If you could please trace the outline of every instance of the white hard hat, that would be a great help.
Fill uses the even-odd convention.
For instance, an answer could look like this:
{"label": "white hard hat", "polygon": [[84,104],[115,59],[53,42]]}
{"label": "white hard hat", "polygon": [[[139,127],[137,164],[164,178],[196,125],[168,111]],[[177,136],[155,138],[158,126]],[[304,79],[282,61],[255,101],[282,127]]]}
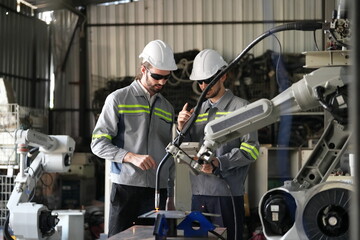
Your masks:
{"label": "white hard hat", "polygon": [[192,71],[190,76],[190,80],[202,80],[207,79],[211,77],[215,74],[223,67],[228,65],[217,51],[210,49],[205,49],[203,50],[197,54],[193,62],[193,66]]}
{"label": "white hard hat", "polygon": [[170,46],[161,40],[154,40],[150,42],[149,42],[144,48],[142,52],[139,56],[139,58],[143,58],[142,63],[147,62],[148,62],[154,67],[160,70],[163,70],[172,71],[177,69],[177,66],[175,62],[173,51]]}

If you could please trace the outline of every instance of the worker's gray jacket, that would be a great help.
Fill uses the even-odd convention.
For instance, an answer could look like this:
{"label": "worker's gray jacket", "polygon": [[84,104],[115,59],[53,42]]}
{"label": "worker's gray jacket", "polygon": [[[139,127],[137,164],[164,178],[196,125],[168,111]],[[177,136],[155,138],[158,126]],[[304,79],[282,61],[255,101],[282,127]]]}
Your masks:
{"label": "worker's gray jacket", "polygon": [[[257,132],[252,132],[220,146],[216,151],[216,156],[220,162],[220,170],[223,177],[229,185],[233,195],[236,196],[240,196],[244,194],[244,185],[250,164],[258,158],[259,154],[259,145]],[[202,143],[204,135],[204,128],[207,123],[213,119],[218,118],[234,111],[247,104],[247,101],[236,96],[228,89],[225,94],[217,103],[212,106],[208,100],[203,103],[199,114],[194,125],[190,130],[186,140],[194,142],[198,142]],[[230,194],[229,190],[224,180],[211,174],[204,174],[202,173],[197,176],[190,174],[192,187],[192,194],[197,195],[222,196],[229,196]]]}
{"label": "worker's gray jacket", "polygon": [[[111,161],[111,178],[112,182],[126,185],[155,188],[156,173],[156,169],[153,169],[144,171],[130,163],[123,163],[124,156],[129,152],[152,156],[158,165],[165,155],[165,148],[172,139],[172,128],[174,121],[174,110],[171,104],[159,93],[151,107],[140,84],[136,79],[131,85],[115,91],[107,96],[104,106],[94,129],[91,145],[92,152],[99,157]],[[168,188],[168,195],[173,196],[175,168],[173,159],[169,158],[162,167],[160,173],[160,188]]]}

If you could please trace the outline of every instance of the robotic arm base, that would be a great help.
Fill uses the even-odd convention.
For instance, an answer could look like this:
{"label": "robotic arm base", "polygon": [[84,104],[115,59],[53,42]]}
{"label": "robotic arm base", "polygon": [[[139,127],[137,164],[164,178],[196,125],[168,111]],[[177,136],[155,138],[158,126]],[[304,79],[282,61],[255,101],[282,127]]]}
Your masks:
{"label": "robotic arm base", "polygon": [[10,222],[13,224],[10,226],[14,233],[17,239],[32,240],[38,240],[53,239],[61,239],[55,237],[59,235],[55,232],[55,226],[58,222],[57,216],[52,216],[50,211],[44,205],[28,202],[18,204],[10,213]]}
{"label": "robotic arm base", "polygon": [[309,189],[288,190],[285,186],[268,191],[260,201],[259,209],[259,213],[262,224],[265,237],[270,240],[284,240],[288,239],[297,240],[320,239],[349,239],[349,225],[350,203],[351,194],[354,190],[353,184],[345,182],[336,181],[319,184]]}

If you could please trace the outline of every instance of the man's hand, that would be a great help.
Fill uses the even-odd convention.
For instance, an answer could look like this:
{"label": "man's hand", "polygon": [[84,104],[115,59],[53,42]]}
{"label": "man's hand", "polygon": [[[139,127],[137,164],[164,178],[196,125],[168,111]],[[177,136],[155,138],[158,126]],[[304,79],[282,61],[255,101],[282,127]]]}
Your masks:
{"label": "man's hand", "polygon": [[179,131],[181,131],[186,122],[187,122],[194,111],[194,109],[192,109],[189,111],[187,110],[188,106],[188,103],[186,103],[183,107],[181,111],[179,112],[177,122],[178,126],[177,127]]}
{"label": "man's hand", "polygon": [[215,157],[213,157],[211,161],[213,162],[209,163],[206,163],[202,165],[202,169],[201,170],[202,172],[210,174],[213,173],[214,169],[219,167],[219,162],[217,158]]}
{"label": "man's hand", "polygon": [[149,155],[143,155],[137,154],[130,152],[128,152],[125,156],[123,160],[123,162],[126,162],[131,163],[136,166],[143,170],[156,169],[157,167],[157,165],[154,159]]}

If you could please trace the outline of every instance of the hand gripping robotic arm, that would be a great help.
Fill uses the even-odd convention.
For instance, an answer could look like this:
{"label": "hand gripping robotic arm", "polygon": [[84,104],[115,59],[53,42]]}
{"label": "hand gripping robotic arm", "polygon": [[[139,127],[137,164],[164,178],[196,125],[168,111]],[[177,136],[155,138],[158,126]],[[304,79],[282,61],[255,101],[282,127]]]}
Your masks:
{"label": "hand gripping robotic arm", "polygon": [[[37,204],[31,201],[37,182],[44,172],[64,172],[68,170],[71,158],[75,149],[75,142],[70,136],[50,136],[31,130],[18,130],[14,133],[18,147],[18,153],[20,153],[20,169],[15,181],[15,185],[7,205],[10,213],[9,221],[9,225],[13,231],[17,239],[35,240],[52,239],[60,239],[60,235],[56,232],[55,227],[58,222],[57,216],[51,214],[47,207],[41,204]],[[39,147],[39,152],[34,159],[29,167],[25,167],[26,155],[29,153],[28,146]]]}

